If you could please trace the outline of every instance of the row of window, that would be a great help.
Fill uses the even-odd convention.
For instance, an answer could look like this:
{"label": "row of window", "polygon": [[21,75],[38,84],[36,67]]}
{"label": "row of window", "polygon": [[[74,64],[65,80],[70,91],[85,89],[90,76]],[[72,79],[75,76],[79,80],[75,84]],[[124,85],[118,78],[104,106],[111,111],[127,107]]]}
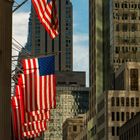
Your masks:
{"label": "row of window", "polygon": [[138,48],[136,47],[115,47],[115,53],[119,53],[120,52],[124,53],[129,52],[137,52]]}
{"label": "row of window", "polygon": [[[116,63],[120,63],[120,67],[121,65],[121,63],[127,62],[131,62],[132,61],[133,63],[134,59],[122,59],[116,58],[118,59],[114,59],[113,62]],[[122,78],[121,79],[122,81]]]}
{"label": "row of window", "polygon": [[123,14],[119,13],[113,13],[113,19],[121,20],[119,19],[126,20],[134,20],[139,19],[140,21],[140,19],[139,15],[138,17],[136,13],[121,13]]}
{"label": "row of window", "polygon": [[119,36],[116,36],[114,40],[114,42],[119,43],[117,44],[123,45],[121,44],[128,45],[128,44],[131,45],[136,45],[140,44],[140,37],[131,37],[121,36],[123,37]]}
{"label": "row of window", "polygon": [[127,121],[132,118],[134,117],[135,113],[133,112],[111,112],[111,120],[114,121]]}
{"label": "row of window", "polygon": [[131,32],[129,31],[133,32],[138,31],[138,24],[134,23],[129,24],[131,23],[119,23],[117,24],[116,25],[116,31]]}
{"label": "row of window", "polygon": [[128,97],[112,97],[111,100],[111,106],[130,106],[135,107],[133,106],[139,107],[139,98],[137,97],[130,97],[132,98]]}
{"label": "row of window", "polygon": [[127,98],[123,97],[112,97],[111,100],[111,106],[130,106],[135,107],[133,106],[139,107],[139,98],[138,97],[134,98],[136,97],[130,97],[132,98],[126,97]]}
{"label": "row of window", "polygon": [[121,3],[119,2],[115,2],[114,4],[114,8],[125,8],[138,9],[136,8],[140,9],[140,3],[131,3],[125,2]]}
{"label": "row of window", "polygon": [[134,138],[135,137],[139,136],[140,135],[139,131],[140,133],[140,123],[135,124],[131,129],[130,127],[130,129],[120,136],[120,140],[130,140]]}

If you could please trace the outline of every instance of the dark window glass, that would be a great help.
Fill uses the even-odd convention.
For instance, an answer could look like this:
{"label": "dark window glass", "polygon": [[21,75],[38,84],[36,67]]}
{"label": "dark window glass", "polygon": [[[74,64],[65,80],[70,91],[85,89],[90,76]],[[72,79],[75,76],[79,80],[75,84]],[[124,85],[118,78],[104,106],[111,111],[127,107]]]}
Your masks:
{"label": "dark window glass", "polygon": [[139,104],[139,98],[136,98],[136,105],[138,108]]}
{"label": "dark window glass", "polygon": [[73,131],[77,131],[77,126],[75,124],[73,127]]}
{"label": "dark window glass", "polygon": [[134,20],[136,19],[136,13],[132,13],[131,15],[131,19]]}
{"label": "dark window glass", "polygon": [[115,3],[115,8],[119,8],[119,3]]}
{"label": "dark window glass", "polygon": [[116,53],[119,53],[120,51],[120,47],[116,47]]}
{"label": "dark window glass", "polygon": [[128,24],[124,23],[122,26],[122,30],[125,32],[127,32],[128,28]]}
{"label": "dark window glass", "polygon": [[120,116],[119,112],[116,112],[116,120],[119,121],[120,120]]}
{"label": "dark window glass", "polygon": [[124,20],[127,20],[128,18],[128,14],[124,13],[122,16],[123,21]]}
{"label": "dark window glass", "polygon": [[116,97],[116,106],[119,106],[120,105],[119,98],[120,97]]}
{"label": "dark window glass", "polygon": [[112,127],[112,136],[115,136],[115,127]]}
{"label": "dark window glass", "polygon": [[116,120],[115,119],[115,114],[116,113],[112,112],[112,121]]}
{"label": "dark window glass", "polygon": [[118,126],[116,132],[117,136],[119,136],[119,128]]}
{"label": "dark window glass", "polygon": [[135,117],[134,116],[134,112],[131,112],[131,118]]}
{"label": "dark window glass", "polygon": [[131,30],[132,32],[137,31],[137,25],[136,24],[132,24],[131,26]]}
{"label": "dark window glass", "polygon": [[129,97],[127,97],[126,100],[126,106],[129,106]]}
{"label": "dark window glass", "polygon": [[114,106],[115,106],[115,98],[113,96],[111,99],[111,105]]}
{"label": "dark window glass", "polygon": [[126,112],[126,121],[130,120],[129,119],[129,112]]}
{"label": "dark window glass", "polygon": [[121,106],[124,106],[124,97],[121,97]]}
{"label": "dark window glass", "polygon": [[140,4],[138,4],[138,8],[140,9]]}
{"label": "dark window glass", "polygon": [[121,112],[121,121],[124,121],[124,112]]}
{"label": "dark window glass", "polygon": [[131,81],[130,79],[131,90],[135,90],[133,91],[138,90],[138,69],[131,69],[130,72],[130,77]]}
{"label": "dark window glass", "polygon": [[131,106],[134,107],[134,98],[132,96],[131,101]]}

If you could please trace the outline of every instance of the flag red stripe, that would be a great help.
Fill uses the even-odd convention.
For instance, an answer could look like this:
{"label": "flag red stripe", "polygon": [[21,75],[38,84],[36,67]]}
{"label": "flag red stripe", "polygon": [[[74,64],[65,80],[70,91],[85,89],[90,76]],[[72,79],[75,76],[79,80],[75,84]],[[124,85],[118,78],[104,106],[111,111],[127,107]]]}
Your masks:
{"label": "flag red stripe", "polygon": [[[33,5],[40,21],[46,29],[51,38],[55,38],[58,34],[58,28],[55,29],[51,28],[51,21],[54,17],[52,15],[52,2],[56,2],[55,1],[51,1],[50,3],[46,5],[45,1],[43,0],[42,1],[36,0],[32,0]],[[54,14],[57,15],[56,10],[54,7],[53,11],[54,9]],[[57,21],[55,26],[58,27],[58,23]]]}

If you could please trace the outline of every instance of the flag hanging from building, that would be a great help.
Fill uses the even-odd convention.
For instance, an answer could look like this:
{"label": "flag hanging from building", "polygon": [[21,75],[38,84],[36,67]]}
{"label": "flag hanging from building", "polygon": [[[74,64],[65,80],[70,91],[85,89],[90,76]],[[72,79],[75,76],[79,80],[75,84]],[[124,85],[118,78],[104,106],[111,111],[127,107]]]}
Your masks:
{"label": "flag hanging from building", "polygon": [[39,136],[40,134],[41,133],[47,129],[47,122],[49,121],[50,117],[50,109],[56,107],[56,81],[54,71],[54,65],[55,59],[54,61],[54,56],[49,56],[45,57],[37,58],[26,59],[22,60],[23,72],[22,74],[19,74],[18,79],[17,85],[15,87],[15,94],[12,98],[11,100],[12,112],[13,126],[14,134],[17,139],[17,140],[21,140],[23,138],[31,138]]}
{"label": "flag hanging from building", "polygon": [[31,138],[39,136],[41,132],[45,131],[47,128],[47,126],[46,121],[35,122],[25,126],[21,123],[21,117],[20,102],[21,99],[18,97],[14,96],[11,98],[12,114],[13,124],[14,136],[16,139],[17,140],[21,140],[26,137],[27,138]]}
{"label": "flag hanging from building", "polygon": [[[12,112],[13,124],[14,135],[17,140],[20,140],[25,137],[28,138],[36,137],[40,135],[43,131],[47,130],[47,124],[49,113],[50,112],[47,112],[47,116],[42,114],[39,114],[42,116],[32,116],[28,113],[25,110],[23,104],[24,99],[23,98],[22,93],[23,95],[20,85],[16,85],[15,90],[15,97],[14,95],[11,99]],[[24,123],[22,120],[22,116],[24,116]],[[43,115],[44,117],[44,118],[42,117]]]}
{"label": "flag hanging from building", "polygon": [[51,108],[55,108],[56,104],[56,78],[54,72],[55,71],[54,64],[55,63],[54,56],[49,56],[45,57],[28,59],[24,59],[22,62],[25,79],[25,96],[26,106],[25,106],[27,111],[33,114],[37,114],[39,111],[39,114],[43,112],[45,112],[51,109]]}
{"label": "flag hanging from building", "polygon": [[58,34],[58,19],[56,5],[56,0],[32,0],[32,3],[38,17],[41,23],[47,31],[51,38],[54,39]]}

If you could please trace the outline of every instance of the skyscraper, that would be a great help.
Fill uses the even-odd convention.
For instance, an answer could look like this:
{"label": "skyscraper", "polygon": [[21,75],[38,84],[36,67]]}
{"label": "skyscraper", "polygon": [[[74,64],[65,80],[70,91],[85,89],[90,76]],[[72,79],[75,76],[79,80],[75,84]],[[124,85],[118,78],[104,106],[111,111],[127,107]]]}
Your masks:
{"label": "skyscraper", "polygon": [[73,26],[72,21],[73,23],[72,8],[72,4],[70,0],[59,0],[61,1],[56,1],[57,3],[57,9],[59,21],[59,35],[53,40],[50,38],[48,34],[42,26],[39,21],[37,17],[33,8],[31,8],[31,12],[29,22],[28,41],[27,40],[26,48],[32,55],[37,56],[54,54],[56,59],[55,60],[55,67],[56,71],[72,71],[73,67],[73,58],[72,60],[73,55],[72,54],[73,40],[72,36],[73,32]]}
{"label": "skyscraper", "polygon": [[110,79],[107,75],[109,72],[109,25],[109,0],[103,1],[105,0],[89,0],[89,44],[89,75],[90,90],[91,88],[90,93],[89,110],[90,118],[92,118],[96,113],[96,104],[98,96],[100,96],[103,92],[103,90],[107,89],[109,85],[108,84],[109,79]]}

